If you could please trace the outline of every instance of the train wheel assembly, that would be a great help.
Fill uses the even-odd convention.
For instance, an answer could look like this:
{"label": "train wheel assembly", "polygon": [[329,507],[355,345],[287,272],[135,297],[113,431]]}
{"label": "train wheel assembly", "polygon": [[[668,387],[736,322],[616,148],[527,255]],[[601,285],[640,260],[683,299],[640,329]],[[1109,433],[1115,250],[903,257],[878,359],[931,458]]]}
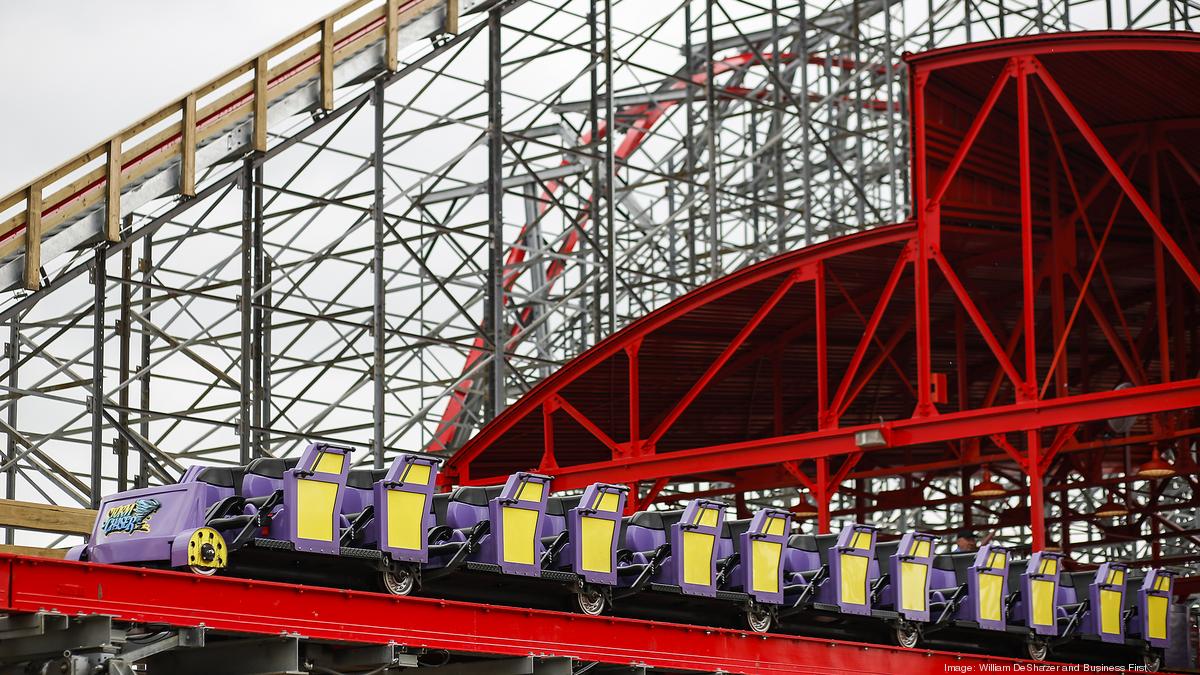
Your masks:
{"label": "train wheel assembly", "polygon": [[752,603],[746,608],[744,616],[746,625],[748,629],[756,633],[766,633],[773,627],[774,618],[771,609],[760,604],[756,603]]}
{"label": "train wheel assembly", "polygon": [[597,616],[603,613],[607,607],[608,603],[603,591],[589,585],[585,584],[575,592],[574,599],[576,607],[584,614],[592,616]]}
{"label": "train wheel assembly", "polygon": [[1050,649],[1049,643],[1046,639],[1038,637],[1031,637],[1026,640],[1025,647],[1026,653],[1029,658],[1035,661],[1044,661],[1049,657]]}
{"label": "train wheel assembly", "polygon": [[400,596],[410,595],[417,587],[417,575],[411,565],[396,565],[385,569],[380,572],[380,584],[383,591],[391,595]]}
{"label": "train wheel assembly", "polygon": [[222,535],[214,529],[207,527],[202,527],[195,530],[189,538],[187,551],[188,561],[187,569],[195,574],[203,576],[212,576],[227,565],[228,548]]}
{"label": "train wheel assembly", "polygon": [[894,636],[898,645],[907,648],[915,648],[921,643],[921,634],[920,627],[916,624],[907,620],[901,619],[894,626]]}

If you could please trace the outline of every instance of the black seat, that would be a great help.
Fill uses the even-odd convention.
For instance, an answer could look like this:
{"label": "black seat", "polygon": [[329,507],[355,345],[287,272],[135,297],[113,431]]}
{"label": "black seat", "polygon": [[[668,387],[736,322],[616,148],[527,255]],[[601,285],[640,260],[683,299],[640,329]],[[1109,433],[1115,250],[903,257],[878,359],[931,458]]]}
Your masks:
{"label": "black seat", "polygon": [[875,557],[878,563],[881,573],[885,573],[889,571],[890,561],[893,555],[899,553],[900,540],[895,541],[877,542],[875,546]]}
{"label": "black seat", "polygon": [[944,554],[935,556],[933,560],[933,567],[943,570],[949,571],[953,571],[955,574],[956,583],[960,585],[967,583],[969,569],[973,564],[976,554],[972,552]]}
{"label": "black seat", "polygon": [[1009,561],[1008,570],[1008,589],[1010,593],[1018,590],[1021,577],[1026,572],[1028,561],[1022,560],[1020,561]]}
{"label": "black seat", "polygon": [[839,534],[831,533],[827,534],[801,534],[789,536],[788,547],[818,553],[821,564],[828,564],[830,550],[836,543]]}
{"label": "black seat", "polygon": [[387,473],[388,469],[354,469],[349,472],[346,484],[350,487],[361,489],[372,489],[375,483],[384,478]]}
{"label": "black seat", "polygon": [[430,512],[435,515],[435,522],[439,524],[445,524],[447,517],[447,510],[451,495],[450,493],[439,493],[432,496],[430,507]]}
{"label": "black seat", "polygon": [[793,534],[788,539],[788,547],[791,548],[811,552],[817,552],[816,540],[814,536],[809,534]]}
{"label": "black seat", "polygon": [[839,534],[830,533],[828,534],[819,534],[815,535],[818,552],[820,556],[820,560],[822,564],[829,564],[829,552],[836,544]]}
{"label": "black seat", "polygon": [[209,466],[198,472],[195,477],[197,481],[218,487],[234,488],[236,493],[240,493],[242,480],[246,471],[246,466],[225,467]]}
{"label": "black seat", "polygon": [[262,457],[257,459],[252,460],[246,468],[245,473],[276,479],[282,479],[284,473],[288,470],[293,469],[298,465],[299,457],[285,458]]}
{"label": "black seat", "polygon": [[1089,571],[1069,573],[1069,580],[1075,590],[1077,602],[1089,598],[1089,589],[1096,576],[1096,571]]}
{"label": "black seat", "polygon": [[503,486],[488,486],[484,487],[470,486],[463,486],[455,489],[450,495],[450,500],[477,506],[487,506],[491,500],[501,495],[503,491]]}
{"label": "black seat", "polygon": [[740,552],[741,540],[741,535],[749,531],[752,519],[739,519],[737,520],[728,520],[723,523],[721,534],[721,538],[731,540],[732,546],[734,552]]}
{"label": "black seat", "polygon": [[1126,578],[1124,596],[1124,605],[1127,610],[1136,606],[1138,590],[1144,582],[1145,578],[1143,574],[1136,575],[1126,572]]}
{"label": "black seat", "polygon": [[547,498],[546,515],[565,517],[566,513],[571,510],[578,507],[582,498],[581,494],[576,496],[551,497]]}
{"label": "black seat", "polygon": [[636,513],[629,518],[629,525],[643,527],[648,529],[663,530],[665,531],[682,519],[683,510],[671,510],[669,511],[644,511]]}

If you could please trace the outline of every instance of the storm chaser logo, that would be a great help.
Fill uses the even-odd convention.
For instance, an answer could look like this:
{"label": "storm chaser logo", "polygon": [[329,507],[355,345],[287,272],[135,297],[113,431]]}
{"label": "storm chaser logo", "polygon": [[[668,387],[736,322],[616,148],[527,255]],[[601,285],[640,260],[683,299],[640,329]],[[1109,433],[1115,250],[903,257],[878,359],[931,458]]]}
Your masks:
{"label": "storm chaser logo", "polygon": [[150,498],[142,498],[130,503],[109,508],[101,525],[101,529],[105,535],[117,532],[131,533],[138,532],[147,532],[151,529],[149,525],[152,514],[162,506],[158,500]]}

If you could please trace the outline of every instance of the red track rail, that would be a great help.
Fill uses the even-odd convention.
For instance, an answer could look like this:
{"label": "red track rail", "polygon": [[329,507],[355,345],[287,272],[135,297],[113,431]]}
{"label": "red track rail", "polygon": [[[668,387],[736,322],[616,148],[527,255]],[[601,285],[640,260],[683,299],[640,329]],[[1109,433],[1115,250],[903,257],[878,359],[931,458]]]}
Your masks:
{"label": "red track rail", "polygon": [[1011,659],[853,643],[780,635],[761,636],[741,631],[619,618],[598,617],[420,598],[398,598],[379,594],[227,578],[204,578],[181,573],[0,554],[0,611],[108,615],[123,621],[165,624],[182,627],[204,626],[212,630],[264,635],[295,634],[311,639],[383,644],[497,655],[563,656],[605,663],[743,673],[946,673],[950,664],[979,672],[982,663],[1025,664]]}

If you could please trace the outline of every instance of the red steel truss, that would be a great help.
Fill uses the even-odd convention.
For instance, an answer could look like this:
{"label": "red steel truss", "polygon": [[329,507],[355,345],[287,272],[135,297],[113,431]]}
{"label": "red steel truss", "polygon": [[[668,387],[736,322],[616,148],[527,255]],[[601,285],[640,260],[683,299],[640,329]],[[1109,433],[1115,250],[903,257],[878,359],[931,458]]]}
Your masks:
{"label": "red steel truss", "polygon": [[413,649],[440,649],[471,654],[572,657],[585,661],[710,672],[747,673],[945,673],[947,663],[964,666],[1030,664],[1000,657],[948,653],[781,635],[761,635],[735,630],[457,602],[216,577],[204,578],[182,573],[4,555],[0,553],[0,612],[54,612],[70,615],[105,615],[119,621],[180,627],[205,626],[208,630],[253,635],[299,635],[309,639],[365,644],[396,644]]}
{"label": "red steel truss", "polygon": [[[512,470],[534,468],[554,474],[561,490],[604,479],[651,487],[633,508],[646,507],[670,481],[729,481],[725,494],[793,485],[806,486],[816,499],[821,530],[829,527],[831,496],[849,480],[865,476],[959,474],[981,464],[1006,464],[1027,479],[1033,548],[1046,545],[1046,492],[1127,482],[1110,477],[1125,446],[1137,463],[1167,449],[1196,491],[1193,441],[1200,431],[1195,408],[1200,406],[1200,253],[1193,219],[1199,218],[1200,93],[1177,86],[1200,66],[1200,39],[1195,34],[1106,32],[1009,39],[909,56],[915,211],[909,221],[822,243],[763,262],[707,285],[642,318],[566,365],[497,417],[450,460],[443,479],[460,484],[494,483]],[[1115,418],[1135,418],[1128,436],[1115,435],[1107,422]],[[1059,524],[1087,518],[1089,514],[1065,513]],[[918,498],[886,508],[924,505]]]}

